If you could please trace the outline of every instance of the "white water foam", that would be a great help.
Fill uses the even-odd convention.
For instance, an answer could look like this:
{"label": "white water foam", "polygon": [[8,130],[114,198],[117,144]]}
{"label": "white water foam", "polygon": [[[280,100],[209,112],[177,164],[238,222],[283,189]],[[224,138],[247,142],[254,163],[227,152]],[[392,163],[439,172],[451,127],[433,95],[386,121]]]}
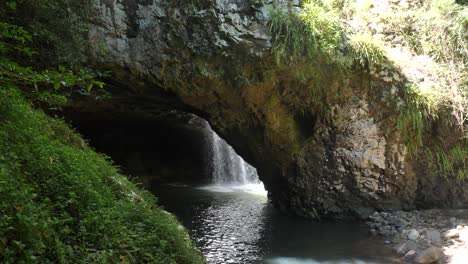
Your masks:
{"label": "white water foam", "polygon": [[235,192],[243,192],[265,197],[267,196],[267,192],[264,187],[263,183],[259,183],[257,184],[244,184],[240,185],[224,184],[213,184],[200,187],[197,189],[200,189],[213,192],[230,193]]}
{"label": "white water foam", "polygon": [[209,134],[210,147],[209,152],[211,157],[210,170],[212,177],[212,184],[200,188],[202,189],[215,192],[245,192],[257,195],[266,196],[267,194],[263,184],[259,179],[256,169],[241,158],[234,150],[231,146],[230,146],[213,131],[207,123]]}

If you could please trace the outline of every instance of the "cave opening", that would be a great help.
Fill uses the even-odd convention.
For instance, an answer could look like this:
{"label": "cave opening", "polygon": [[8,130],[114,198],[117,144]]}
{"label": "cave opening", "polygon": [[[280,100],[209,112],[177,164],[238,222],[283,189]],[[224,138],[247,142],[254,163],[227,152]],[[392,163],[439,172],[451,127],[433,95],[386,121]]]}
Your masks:
{"label": "cave opening", "polygon": [[97,151],[110,156],[123,173],[135,179],[149,189],[156,185],[168,183],[179,183],[197,186],[212,186],[216,185],[215,190],[221,186],[226,186],[238,188],[242,185],[252,191],[266,192],[259,178],[255,168],[243,160],[228,143],[218,136],[211,128],[206,120],[193,114],[179,111],[169,111],[155,116],[151,116],[131,114],[106,115],[97,113],[82,115],[75,115],[70,118],[72,123]]}
{"label": "cave opening", "polygon": [[[373,249],[380,249],[373,240],[368,239],[364,228],[352,224],[334,223],[314,223],[281,213],[270,201],[256,170],[241,158],[232,147],[212,130],[207,121],[193,114],[177,111],[169,111],[158,115],[116,114],[109,115],[104,112],[70,115],[69,120],[97,151],[109,155],[121,168],[122,172],[135,178],[148,190],[157,196],[157,204],[174,215],[188,231],[192,240],[204,255],[208,263],[244,263],[248,264],[263,263],[318,263],[322,260],[326,262],[340,257],[352,259],[362,257],[362,245]],[[327,237],[327,241],[310,237]],[[283,241],[289,241],[286,247]],[[390,255],[386,252],[378,255]],[[360,241],[359,248],[356,241]]]}

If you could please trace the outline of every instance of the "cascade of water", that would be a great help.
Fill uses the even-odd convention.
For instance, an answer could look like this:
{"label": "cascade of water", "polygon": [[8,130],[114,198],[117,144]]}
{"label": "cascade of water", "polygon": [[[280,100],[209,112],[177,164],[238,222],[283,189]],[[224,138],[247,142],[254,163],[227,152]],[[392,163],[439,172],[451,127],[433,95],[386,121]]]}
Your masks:
{"label": "cascade of water", "polygon": [[210,128],[211,136],[210,134],[211,159],[211,168],[213,183],[219,185],[224,185],[228,184],[235,185],[260,184],[256,169],[242,159],[234,150],[231,146],[230,146],[213,131]]}

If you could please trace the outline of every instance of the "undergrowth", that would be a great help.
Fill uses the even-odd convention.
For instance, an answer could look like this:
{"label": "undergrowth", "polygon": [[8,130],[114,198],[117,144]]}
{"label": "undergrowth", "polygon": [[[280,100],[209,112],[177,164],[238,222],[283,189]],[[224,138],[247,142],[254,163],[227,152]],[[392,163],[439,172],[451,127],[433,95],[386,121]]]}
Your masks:
{"label": "undergrowth", "polygon": [[106,157],[93,151],[85,145],[79,136],[64,123],[49,117],[26,103],[15,88],[0,87],[0,263],[180,263],[204,263],[202,256],[194,248],[185,230],[174,217],[157,207],[155,198],[150,194],[142,190],[122,176]]}
{"label": "undergrowth", "polygon": [[272,52],[276,60],[277,64],[288,64],[300,61],[307,61],[308,63],[323,64],[330,64],[334,65],[337,71],[348,71],[353,65],[354,60],[364,66],[370,63],[379,63],[384,61],[384,52],[381,42],[369,34],[353,33],[346,33],[344,28],[341,24],[338,13],[333,9],[329,9],[318,1],[309,0],[304,2],[300,11],[289,9],[283,6],[277,6],[270,11],[270,29],[273,34],[273,43]]}
{"label": "undergrowth", "polygon": [[[31,106],[47,102],[47,107],[58,107],[67,102],[72,93],[87,93],[95,86],[103,88],[104,83],[97,80],[95,75],[82,69],[73,71],[62,66],[46,67],[36,67],[36,52],[33,37],[24,27],[12,24],[3,15],[4,9],[0,9],[0,263],[204,263],[203,257],[194,247],[186,231],[174,217],[157,206],[155,197],[142,190],[119,173],[108,157],[98,154],[88,147],[81,137],[61,121],[50,117]],[[9,1],[7,7],[16,13],[16,1]]]}

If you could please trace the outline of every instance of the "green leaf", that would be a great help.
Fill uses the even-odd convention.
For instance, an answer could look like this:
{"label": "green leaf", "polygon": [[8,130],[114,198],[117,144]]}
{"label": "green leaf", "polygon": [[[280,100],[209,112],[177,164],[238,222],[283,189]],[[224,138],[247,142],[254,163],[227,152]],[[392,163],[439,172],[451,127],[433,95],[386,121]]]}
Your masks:
{"label": "green leaf", "polygon": [[6,5],[11,9],[15,10],[17,6],[17,5],[16,1],[9,1],[11,2],[7,2]]}

